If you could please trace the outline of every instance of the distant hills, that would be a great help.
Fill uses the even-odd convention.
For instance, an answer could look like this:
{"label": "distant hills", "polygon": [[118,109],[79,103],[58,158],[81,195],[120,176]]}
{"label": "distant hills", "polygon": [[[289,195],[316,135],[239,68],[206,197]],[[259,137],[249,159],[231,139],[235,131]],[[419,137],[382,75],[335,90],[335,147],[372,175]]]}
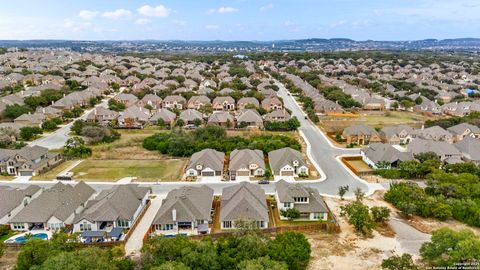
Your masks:
{"label": "distant hills", "polygon": [[371,40],[359,41],[343,38],[324,39],[318,38],[313,38],[309,39],[265,41],[183,41],[179,40],[159,41],[155,40],[107,41],[80,41],[58,40],[0,40],[0,47],[9,48],[25,48],[36,49],[40,48],[67,49],[83,52],[148,52],[152,51],[193,52],[234,52],[281,51],[329,51],[352,50],[422,50],[445,51],[463,51],[476,52],[480,51],[480,39],[474,38],[445,39],[443,40],[431,39],[408,41],[375,41]]}

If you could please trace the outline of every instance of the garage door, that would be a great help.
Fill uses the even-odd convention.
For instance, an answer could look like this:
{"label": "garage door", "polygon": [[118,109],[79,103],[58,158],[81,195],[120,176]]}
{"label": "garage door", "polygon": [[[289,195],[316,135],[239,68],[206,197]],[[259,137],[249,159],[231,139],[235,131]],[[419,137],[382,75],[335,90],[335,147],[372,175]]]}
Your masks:
{"label": "garage door", "polygon": [[215,176],[215,172],[211,171],[204,171],[206,172],[202,172],[202,176]]}
{"label": "garage door", "polygon": [[20,174],[20,176],[33,176],[33,172],[31,171],[21,171]]}
{"label": "garage door", "polygon": [[249,176],[249,171],[237,171],[237,176]]}
{"label": "garage door", "polygon": [[281,176],[293,176],[293,171],[282,171],[281,174]]}

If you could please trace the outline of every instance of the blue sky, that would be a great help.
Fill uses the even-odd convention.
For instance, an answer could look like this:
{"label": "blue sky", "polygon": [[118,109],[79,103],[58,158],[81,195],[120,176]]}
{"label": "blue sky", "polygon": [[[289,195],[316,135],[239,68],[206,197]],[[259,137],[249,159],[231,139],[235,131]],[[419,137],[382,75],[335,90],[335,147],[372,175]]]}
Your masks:
{"label": "blue sky", "polygon": [[410,40],[430,38],[480,37],[480,0],[270,0],[237,0],[223,1],[165,0],[161,1],[85,0],[80,1],[66,0],[17,0],[3,2],[0,11],[0,39],[62,39],[85,40],[134,40],[152,39],[163,40],[175,39],[188,40],[262,40],[312,38],[350,38],[358,40]]}

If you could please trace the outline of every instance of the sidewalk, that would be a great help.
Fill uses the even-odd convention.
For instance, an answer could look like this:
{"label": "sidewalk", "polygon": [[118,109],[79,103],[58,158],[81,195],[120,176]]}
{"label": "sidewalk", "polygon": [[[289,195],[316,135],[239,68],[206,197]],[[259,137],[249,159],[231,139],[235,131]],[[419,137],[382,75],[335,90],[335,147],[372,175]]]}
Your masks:
{"label": "sidewalk", "polygon": [[161,206],[162,201],[164,198],[160,196],[155,197],[157,198],[151,200],[151,204],[147,211],[141,220],[137,220],[138,224],[125,245],[125,251],[127,255],[137,255],[141,249],[143,245],[143,239],[145,235],[149,229],[152,224],[156,214]]}

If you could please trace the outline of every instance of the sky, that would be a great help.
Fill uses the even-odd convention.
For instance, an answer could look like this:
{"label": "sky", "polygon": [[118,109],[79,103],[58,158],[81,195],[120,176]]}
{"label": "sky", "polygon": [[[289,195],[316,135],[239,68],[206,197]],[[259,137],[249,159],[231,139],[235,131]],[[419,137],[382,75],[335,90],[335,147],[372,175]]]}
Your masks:
{"label": "sky", "polygon": [[442,39],[447,38],[480,37],[480,0],[269,0],[232,0],[228,1],[214,0],[205,1],[195,0],[129,1],[121,0],[16,0],[14,1],[3,1],[0,10],[0,39],[56,39],[79,40],[250,40],[271,40],[313,38],[349,38],[357,40],[414,40],[430,38]]}

